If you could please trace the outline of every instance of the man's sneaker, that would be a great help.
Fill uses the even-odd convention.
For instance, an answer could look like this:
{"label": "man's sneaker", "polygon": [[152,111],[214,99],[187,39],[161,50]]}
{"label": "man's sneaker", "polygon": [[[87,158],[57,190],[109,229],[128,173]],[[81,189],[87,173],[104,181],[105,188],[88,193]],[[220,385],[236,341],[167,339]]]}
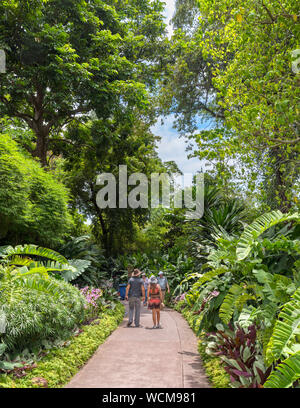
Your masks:
{"label": "man's sneaker", "polygon": [[155,325],[153,325],[153,329],[156,329],[158,327]]}
{"label": "man's sneaker", "polygon": [[127,327],[129,327],[133,324],[128,322],[127,325]]}
{"label": "man's sneaker", "polygon": [[156,327],[158,329],[162,328],[161,327],[159,323]]}

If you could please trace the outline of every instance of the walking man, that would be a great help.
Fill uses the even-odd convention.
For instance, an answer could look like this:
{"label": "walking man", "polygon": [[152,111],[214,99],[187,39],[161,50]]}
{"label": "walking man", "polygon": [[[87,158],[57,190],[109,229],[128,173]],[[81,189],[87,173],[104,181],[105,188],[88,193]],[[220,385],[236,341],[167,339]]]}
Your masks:
{"label": "walking man", "polygon": [[129,301],[129,319],[127,324],[128,328],[132,324],[133,320],[133,314],[134,318],[135,327],[140,327],[140,318],[141,300],[141,296],[144,303],[145,297],[144,281],[140,277],[141,271],[134,269],[132,276],[129,280],[126,289],[125,299]]}
{"label": "walking man", "polygon": [[164,275],[162,271],[160,271],[158,275],[158,283],[161,289],[162,295],[162,303],[164,303],[164,300],[166,291],[167,289],[169,294],[170,292],[169,285],[167,279]]}

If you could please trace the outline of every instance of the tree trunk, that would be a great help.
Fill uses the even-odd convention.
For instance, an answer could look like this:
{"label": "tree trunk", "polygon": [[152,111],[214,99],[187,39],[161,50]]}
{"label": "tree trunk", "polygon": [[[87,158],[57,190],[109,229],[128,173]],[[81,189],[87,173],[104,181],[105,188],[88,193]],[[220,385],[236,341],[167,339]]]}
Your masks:
{"label": "tree trunk", "polygon": [[33,150],[32,155],[40,160],[41,165],[46,168],[47,164],[47,156],[49,137],[51,126],[51,122],[47,123],[44,120],[44,105],[43,107],[45,93],[44,89],[37,81],[35,84],[36,91],[35,95],[30,95],[30,100],[33,106],[34,110],[34,114],[32,119],[27,121],[27,122],[31,128],[35,133],[36,137],[36,148]]}
{"label": "tree trunk", "polygon": [[39,159],[42,166],[45,167],[47,166],[47,157],[48,145],[49,135],[46,129],[40,128],[38,126],[33,130],[35,130],[36,136],[36,147],[34,151],[33,152],[33,156],[38,158]]}
{"label": "tree trunk", "polygon": [[279,167],[276,171],[275,176],[275,181],[278,193],[278,196],[280,200],[279,205],[279,209],[284,213],[288,212],[289,211],[291,207],[291,203],[288,198],[286,193],[287,193],[288,186],[285,184],[288,184],[284,182],[285,176],[280,170]]}
{"label": "tree trunk", "polygon": [[267,183],[267,192],[268,202],[272,209],[280,209],[284,213],[288,212],[291,207],[291,202],[289,198],[289,193],[291,193],[292,188],[292,184],[290,178],[291,174],[290,173],[291,169],[289,164],[287,163],[284,172],[281,168],[282,163],[286,161],[286,154],[285,150],[281,147],[275,147],[270,150],[269,154],[270,158],[275,160],[271,166],[273,170],[273,174],[267,175],[266,179]]}
{"label": "tree trunk", "polygon": [[108,258],[110,256],[110,252],[109,237],[108,231],[105,225],[105,223],[100,209],[98,207],[97,214],[101,226],[102,232],[102,242],[105,250],[105,254]]}
{"label": "tree trunk", "polygon": [[101,240],[105,251],[105,256],[110,256],[110,254],[109,235],[108,230],[105,224],[101,209],[98,206],[96,200],[96,194],[93,183],[89,183],[92,195],[92,200],[95,211],[96,214],[100,224],[102,232]]}

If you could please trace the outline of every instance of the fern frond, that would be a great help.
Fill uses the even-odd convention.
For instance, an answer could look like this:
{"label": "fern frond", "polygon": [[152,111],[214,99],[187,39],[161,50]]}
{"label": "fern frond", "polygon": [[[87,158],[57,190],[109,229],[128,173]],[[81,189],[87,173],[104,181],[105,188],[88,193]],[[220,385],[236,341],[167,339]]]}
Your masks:
{"label": "fern frond", "polygon": [[291,340],[298,332],[300,324],[300,286],[295,292],[292,297],[291,301],[286,303],[281,311],[275,324],[274,330],[269,342],[266,353],[266,357],[269,362],[275,361],[280,358],[285,348]]}
{"label": "fern frond", "polygon": [[299,213],[289,214],[283,214],[280,210],[276,210],[271,212],[264,214],[257,218],[252,224],[247,226],[241,236],[237,244],[236,252],[238,260],[242,260],[246,258],[250,252],[255,241],[262,233],[271,227],[281,222],[299,219]]}
{"label": "fern frond", "polygon": [[280,364],[276,367],[275,371],[271,373],[264,385],[264,388],[287,388],[291,387],[294,382],[300,379],[300,353],[299,351],[285,360]]}
{"label": "fern frond", "polygon": [[63,264],[68,264],[68,263],[67,259],[57,252],[47,248],[41,247],[31,244],[27,244],[23,246],[21,245],[14,247],[9,246],[5,248],[5,250],[2,254],[2,258],[6,259],[15,255],[26,255],[30,256],[35,255],[35,256],[44,257]]}
{"label": "fern frond", "polygon": [[228,269],[225,267],[219,267],[221,268],[214,269],[202,275],[199,279],[193,286],[193,288],[198,288],[204,283],[210,281],[217,276],[222,274],[228,272]]}
{"label": "fern frond", "polygon": [[235,306],[235,302],[237,298],[241,295],[244,290],[244,288],[239,285],[235,284],[233,285],[232,285],[224,299],[222,304],[219,310],[219,316],[222,321],[227,324],[229,323],[232,317]]}

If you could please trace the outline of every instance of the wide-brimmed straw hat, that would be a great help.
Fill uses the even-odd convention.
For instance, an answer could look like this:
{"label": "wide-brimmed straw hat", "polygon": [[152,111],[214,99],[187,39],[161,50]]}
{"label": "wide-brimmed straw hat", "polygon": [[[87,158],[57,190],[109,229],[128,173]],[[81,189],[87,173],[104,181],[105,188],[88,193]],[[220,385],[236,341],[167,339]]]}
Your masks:
{"label": "wide-brimmed straw hat", "polygon": [[134,269],[133,272],[133,276],[139,276],[141,273],[142,272],[138,269]]}

